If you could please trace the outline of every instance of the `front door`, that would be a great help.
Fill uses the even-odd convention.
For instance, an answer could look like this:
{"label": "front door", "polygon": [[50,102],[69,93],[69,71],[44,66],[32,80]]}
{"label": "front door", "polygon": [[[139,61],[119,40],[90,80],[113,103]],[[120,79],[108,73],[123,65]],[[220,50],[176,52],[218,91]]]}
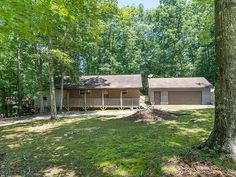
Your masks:
{"label": "front door", "polygon": [[161,101],[161,96],[159,95],[161,95],[159,91],[154,91],[154,101],[155,105],[160,105]]}

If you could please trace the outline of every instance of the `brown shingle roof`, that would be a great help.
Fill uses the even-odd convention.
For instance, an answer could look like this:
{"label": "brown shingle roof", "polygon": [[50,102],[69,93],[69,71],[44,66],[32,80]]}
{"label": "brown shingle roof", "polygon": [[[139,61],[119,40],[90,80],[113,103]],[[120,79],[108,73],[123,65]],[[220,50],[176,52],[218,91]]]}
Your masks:
{"label": "brown shingle roof", "polygon": [[65,82],[64,87],[67,88],[86,88],[90,89],[94,88],[98,89],[111,88],[111,89],[118,88],[123,88],[121,89],[130,88],[142,88],[141,74],[133,74],[131,75],[100,75],[86,76],[82,76],[81,79],[81,83],[79,84],[75,84],[67,82]]}
{"label": "brown shingle roof", "polygon": [[203,77],[189,77],[187,78],[149,78],[148,80],[148,84],[149,88],[202,88],[211,87],[212,85]]}

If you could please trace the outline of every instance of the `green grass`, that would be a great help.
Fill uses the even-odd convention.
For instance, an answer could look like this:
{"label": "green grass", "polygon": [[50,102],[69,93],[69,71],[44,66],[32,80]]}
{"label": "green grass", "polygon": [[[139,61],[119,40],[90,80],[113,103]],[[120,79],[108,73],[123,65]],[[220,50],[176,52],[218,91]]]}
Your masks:
{"label": "green grass", "polygon": [[106,116],[68,119],[64,119],[53,121],[39,121],[31,123],[19,124],[0,128],[0,145],[1,153],[6,151],[6,155],[0,156],[0,176],[9,176],[13,175],[30,176],[42,176],[46,175],[51,176],[89,176],[93,177],[106,176],[162,176],[163,170],[168,159],[175,157],[189,156],[196,159],[205,160],[225,168],[236,169],[236,165],[231,161],[224,158],[213,152],[207,153],[189,150],[195,145],[202,143],[208,136],[211,130],[213,123],[213,110],[207,109],[208,110],[190,111],[186,111],[187,114],[182,116],[175,120],[164,121],[155,123],[145,123],[128,121],[120,119],[116,117]]}

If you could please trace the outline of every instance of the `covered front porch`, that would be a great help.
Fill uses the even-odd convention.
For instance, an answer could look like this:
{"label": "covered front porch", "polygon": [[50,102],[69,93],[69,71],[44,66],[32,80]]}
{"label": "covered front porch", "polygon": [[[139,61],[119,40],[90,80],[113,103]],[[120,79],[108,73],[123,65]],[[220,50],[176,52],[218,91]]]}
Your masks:
{"label": "covered front porch", "polygon": [[69,110],[73,108],[82,108],[86,110],[90,108],[96,108],[103,109],[103,110],[107,108],[117,108],[121,109],[126,108],[139,108],[140,104],[140,91],[137,89],[109,89],[105,90],[99,89],[89,89],[91,90],[85,89],[71,89],[69,90],[64,90],[63,103],[63,107],[67,110]]}

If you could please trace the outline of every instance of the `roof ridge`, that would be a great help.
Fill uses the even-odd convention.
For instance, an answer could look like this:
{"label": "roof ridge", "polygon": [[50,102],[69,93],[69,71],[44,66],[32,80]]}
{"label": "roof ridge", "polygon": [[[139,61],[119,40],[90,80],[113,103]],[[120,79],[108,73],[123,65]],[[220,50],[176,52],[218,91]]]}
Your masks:
{"label": "roof ridge", "polygon": [[82,75],[82,77],[88,76],[92,77],[90,76],[132,76],[137,75],[138,76],[142,74],[117,74],[105,75],[101,75],[97,74],[99,75]]}
{"label": "roof ridge", "polygon": [[197,78],[202,78],[207,79],[204,77],[162,77],[158,78],[147,78],[150,79],[186,79],[184,78],[188,79]]}

